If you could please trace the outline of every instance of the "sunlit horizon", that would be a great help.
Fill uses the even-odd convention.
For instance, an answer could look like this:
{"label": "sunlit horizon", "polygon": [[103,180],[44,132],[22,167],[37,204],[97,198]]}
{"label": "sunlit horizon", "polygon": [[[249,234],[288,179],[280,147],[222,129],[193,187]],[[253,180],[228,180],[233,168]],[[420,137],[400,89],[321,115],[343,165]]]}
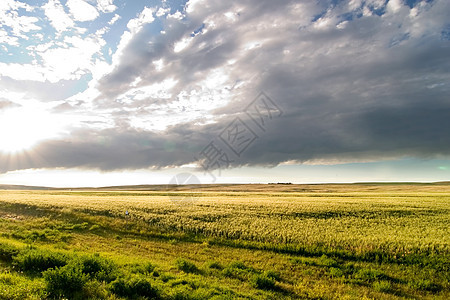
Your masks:
{"label": "sunlit horizon", "polygon": [[7,0],[0,3],[0,184],[9,184],[76,187],[147,184],[168,184],[177,173],[191,172],[203,183],[258,183],[281,182],[305,183],[360,182],[432,182],[450,180],[449,100],[450,80],[450,29],[448,21],[450,2],[445,0],[335,1],[297,2],[250,1],[225,3],[199,0],[143,1],[108,0]]}

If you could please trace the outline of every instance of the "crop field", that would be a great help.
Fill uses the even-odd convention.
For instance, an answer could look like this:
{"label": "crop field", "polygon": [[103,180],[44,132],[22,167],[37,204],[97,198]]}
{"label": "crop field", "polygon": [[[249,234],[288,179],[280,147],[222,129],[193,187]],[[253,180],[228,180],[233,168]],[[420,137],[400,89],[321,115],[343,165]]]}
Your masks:
{"label": "crop field", "polygon": [[213,185],[209,186],[139,187],[125,189],[55,190],[0,190],[0,299],[450,299],[450,184],[365,184],[333,185]]}

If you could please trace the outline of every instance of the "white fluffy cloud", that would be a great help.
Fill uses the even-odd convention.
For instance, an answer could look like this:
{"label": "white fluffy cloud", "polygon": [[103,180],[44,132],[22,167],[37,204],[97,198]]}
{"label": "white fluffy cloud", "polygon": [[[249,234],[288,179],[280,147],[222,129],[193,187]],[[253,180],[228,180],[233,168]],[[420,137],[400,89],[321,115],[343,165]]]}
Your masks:
{"label": "white fluffy cloud", "polygon": [[5,31],[0,31],[0,44],[7,44],[13,46],[17,46],[19,45],[19,41],[18,37],[12,36],[11,36]]}
{"label": "white fluffy cloud", "polygon": [[120,15],[116,14],[115,14],[108,23],[109,25],[113,25],[115,23],[121,18]]}
{"label": "white fluffy cloud", "polygon": [[91,21],[96,19],[99,15],[99,14],[96,8],[88,3],[82,0],[68,0],[66,5],[69,7],[70,12],[75,20],[80,22],[87,21]]}
{"label": "white fluffy cloud", "polygon": [[[22,38],[27,39],[26,34],[32,31],[41,29],[41,27],[35,24],[40,20],[37,17],[19,15],[18,9],[23,9],[30,13],[34,8],[27,4],[18,1],[10,0],[5,0],[0,3],[0,43],[5,43],[14,46],[18,46],[18,37]],[[13,36],[7,34],[5,28],[10,28],[12,32]]]}
{"label": "white fluffy cloud", "polygon": [[42,82],[48,81],[54,83],[64,80],[74,80],[78,79],[83,75],[95,68],[95,64],[92,58],[94,54],[98,53],[103,45],[105,41],[93,35],[83,39],[77,36],[71,36],[65,37],[62,47],[54,47],[54,43],[43,44],[36,46],[29,47],[41,61],[40,65],[36,62],[27,64],[9,63],[0,63],[0,75],[9,77],[16,80],[28,80]]}
{"label": "white fluffy cloud", "polygon": [[155,19],[153,15],[155,9],[151,8],[145,7],[138,17],[129,21],[127,25],[128,29],[132,32],[136,32],[144,25],[150,23],[152,23]]}
{"label": "white fluffy cloud", "polygon": [[45,69],[39,66],[34,65],[30,64],[6,63],[0,62],[0,75],[9,77],[16,80],[26,80],[44,82],[46,79],[44,75],[45,73]]}
{"label": "white fluffy cloud", "polygon": [[97,6],[99,10],[103,12],[108,13],[114,12],[117,8],[114,4],[113,5],[114,0],[98,0],[97,2]]}
{"label": "white fluffy cloud", "polygon": [[74,26],[74,21],[70,17],[65,11],[62,5],[59,0],[49,0],[43,7],[46,15],[49,20],[51,24],[56,30],[57,32],[61,33]]}
{"label": "white fluffy cloud", "polygon": [[59,48],[49,49],[39,54],[43,60],[43,64],[46,71],[45,75],[46,79],[52,82],[56,82],[63,79],[78,79],[89,70],[93,67],[93,63],[91,60],[92,56],[100,50],[102,46],[98,40],[92,37],[83,39],[79,37],[73,36],[64,38],[64,43],[70,47],[65,48],[61,47]]}
{"label": "white fluffy cloud", "polygon": [[[85,21],[94,20],[100,15],[95,7],[82,0],[68,0],[65,7],[59,0],[49,0],[42,6],[42,10],[17,1],[6,0],[0,3],[0,26],[11,28],[9,32],[1,30],[0,37],[1,49],[6,52],[10,51],[5,45],[21,47],[23,40],[29,40],[28,45],[21,48],[21,54],[10,55],[14,59],[27,59],[24,63],[0,61],[0,75],[18,81],[44,82],[55,83],[64,80],[77,80],[86,74],[93,73],[98,74],[99,66],[106,63],[100,52],[105,43],[101,34],[107,32],[114,23],[106,24],[99,32],[86,33],[88,29],[77,25],[74,21]],[[46,21],[56,30],[56,34],[50,30],[35,32],[42,29],[39,24]],[[30,16],[24,12],[36,12],[36,16]],[[116,20],[120,17],[116,15],[112,18]],[[43,14],[39,19],[38,12]]]}

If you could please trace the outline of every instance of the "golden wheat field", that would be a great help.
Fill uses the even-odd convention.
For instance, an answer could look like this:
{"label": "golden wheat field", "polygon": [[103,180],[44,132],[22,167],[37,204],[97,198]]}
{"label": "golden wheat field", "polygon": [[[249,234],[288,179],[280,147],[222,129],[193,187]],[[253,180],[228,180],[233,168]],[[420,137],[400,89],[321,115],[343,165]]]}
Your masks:
{"label": "golden wheat field", "polygon": [[0,299],[129,299],[409,299],[413,298],[436,299],[450,299],[449,281],[450,251],[450,184],[345,184],[339,185],[232,185],[147,187],[77,190],[0,191]]}

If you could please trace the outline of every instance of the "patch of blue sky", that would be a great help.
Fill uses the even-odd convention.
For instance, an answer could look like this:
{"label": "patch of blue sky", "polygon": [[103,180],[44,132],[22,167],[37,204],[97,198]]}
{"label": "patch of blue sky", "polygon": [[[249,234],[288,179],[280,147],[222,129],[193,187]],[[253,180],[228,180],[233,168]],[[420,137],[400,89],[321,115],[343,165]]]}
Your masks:
{"label": "patch of blue sky", "polygon": [[175,13],[177,11],[183,12],[186,4],[189,1],[185,0],[167,0],[165,3],[166,6],[164,7],[170,7],[171,10],[170,11],[171,14]]}
{"label": "patch of blue sky", "polygon": [[92,74],[88,73],[89,74],[82,75],[80,79],[72,81],[71,82],[71,83],[66,85],[65,94],[64,96],[69,97],[77,94],[84,91],[88,88],[89,82],[93,79]]}
{"label": "patch of blue sky", "polygon": [[362,11],[361,10],[357,10],[359,11],[349,12],[345,13],[338,16],[341,21],[353,21],[353,20],[361,18],[363,15]]}
{"label": "patch of blue sky", "polygon": [[112,51],[111,46],[110,48],[109,45],[105,45],[100,51],[100,54],[97,53],[93,55],[93,59],[100,59],[104,60],[109,64],[113,63],[112,62],[112,52],[110,54],[110,51]]}
{"label": "patch of blue sky", "polygon": [[404,41],[408,40],[410,38],[410,34],[409,33],[405,33],[400,35],[399,35],[392,38],[390,42],[388,47],[390,48],[395,46],[398,45]]}
{"label": "patch of blue sky", "polygon": [[430,3],[434,1],[432,0],[405,0],[407,1],[403,2],[411,8],[415,7],[415,6],[421,2],[423,2]]}
{"label": "patch of blue sky", "polygon": [[49,1],[47,0],[20,0],[19,2],[25,3],[31,6],[35,7],[39,6],[39,7],[44,5]]}
{"label": "patch of blue sky", "polygon": [[327,11],[328,10],[325,10],[320,13],[316,15],[312,18],[311,22],[315,22],[320,19],[324,16],[326,15]]}
{"label": "patch of blue sky", "polygon": [[19,46],[10,45],[6,44],[0,44],[0,61],[4,63],[15,63],[22,64],[31,63],[35,57],[25,48],[29,46],[34,45],[32,38],[28,40],[19,40]]}
{"label": "patch of blue sky", "polygon": [[108,25],[108,21],[110,20],[110,16],[108,19],[108,16],[103,15],[92,21],[82,21],[84,22],[76,21],[74,25],[78,28],[82,28],[86,30],[85,32],[80,34],[83,38],[91,34],[93,34],[98,30],[99,30]]}
{"label": "patch of blue sky", "polygon": [[3,49],[0,49],[0,61],[4,63],[9,63],[26,64],[30,63],[33,61],[34,57],[29,54],[28,52],[23,50],[23,49],[16,47],[10,47],[6,53]]}
{"label": "patch of blue sky", "polygon": [[441,40],[450,41],[450,24],[447,25],[442,29],[441,34]]}
{"label": "patch of blue sky", "polygon": [[385,181],[406,182],[419,181],[428,182],[448,180],[448,173],[450,170],[450,160],[440,159],[424,159],[407,157],[400,159],[373,162],[353,163],[349,163],[330,165],[281,165],[273,169],[275,172],[279,170],[283,175],[288,176],[296,183],[309,182],[352,182]]}
{"label": "patch of blue sky", "polygon": [[202,25],[191,33],[191,37],[194,37],[199,34],[202,33],[205,26],[205,23],[202,23]]}
{"label": "patch of blue sky", "polygon": [[[53,39],[57,33],[56,30],[48,21],[45,16],[41,16],[43,17],[40,17],[40,22],[37,23],[38,26],[42,28],[38,31],[35,33],[39,33],[41,34],[47,39]],[[45,42],[42,40],[41,38],[41,42]]]}
{"label": "patch of blue sky", "polygon": [[[116,52],[119,43],[124,32],[128,30],[127,25],[130,20],[138,17],[144,8],[145,7],[152,7],[156,9],[155,13],[160,8],[166,9],[170,8],[169,14],[173,14],[178,11],[183,12],[187,1],[183,0],[168,0],[163,3],[159,1],[150,1],[146,2],[136,1],[116,1],[114,4],[118,6],[118,10],[114,13],[120,14],[121,18],[115,22],[103,36],[108,46],[103,49],[104,58],[109,64],[113,61],[108,49],[111,49],[112,53]],[[145,26],[145,30],[150,30],[153,34],[153,36],[158,36],[164,28],[162,20],[154,15],[155,19],[152,23]],[[110,19],[111,14],[108,15]],[[165,18],[164,16],[160,18]]]}
{"label": "patch of blue sky", "polygon": [[385,14],[386,10],[386,6],[384,6],[376,8],[372,6],[373,7],[370,7],[371,10],[373,14],[378,15],[376,16],[381,16]]}
{"label": "patch of blue sky", "polygon": [[326,15],[329,10],[334,8],[335,7],[341,2],[346,2],[342,0],[328,0],[330,1],[326,1],[320,2],[320,3],[323,8],[323,10],[319,13],[313,16],[311,22],[314,22],[320,19]]}

